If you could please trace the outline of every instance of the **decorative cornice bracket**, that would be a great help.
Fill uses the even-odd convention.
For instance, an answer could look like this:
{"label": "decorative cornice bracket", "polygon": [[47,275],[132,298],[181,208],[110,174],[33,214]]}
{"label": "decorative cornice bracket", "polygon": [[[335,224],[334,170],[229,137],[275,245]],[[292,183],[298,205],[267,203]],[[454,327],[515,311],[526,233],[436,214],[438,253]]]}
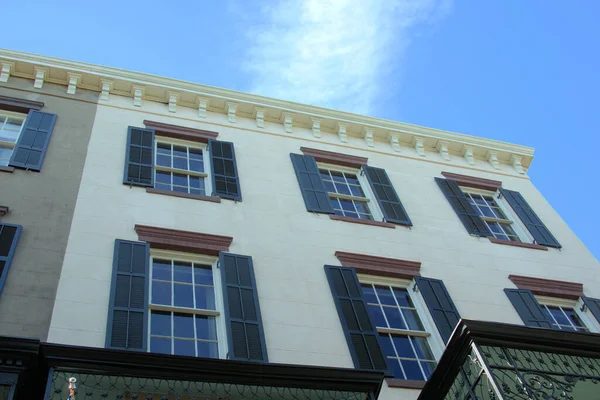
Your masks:
{"label": "decorative cornice bracket", "polygon": [[266,109],[262,107],[255,107],[254,110],[257,128],[265,128],[264,121]]}
{"label": "decorative cornice bracket", "polygon": [[293,113],[285,112],[282,115],[283,123],[285,132],[290,133],[294,132],[293,131]]}
{"label": "decorative cornice bracket", "polygon": [[6,83],[8,80],[12,71],[13,71],[14,67],[15,64],[13,62],[9,62],[3,61],[0,65],[1,66],[0,71],[0,82]]}
{"label": "decorative cornice bracket", "polygon": [[426,157],[424,142],[424,138],[419,136],[414,136],[412,142],[413,145],[418,155],[422,157]]}
{"label": "decorative cornice bracket", "polygon": [[197,97],[198,112],[198,116],[201,118],[206,118],[207,114],[207,110],[209,102],[209,99],[204,97]]}
{"label": "decorative cornice bracket", "polygon": [[106,79],[102,79],[101,82],[101,94],[100,99],[106,101],[108,101],[110,92],[112,90],[114,83],[114,81]]}
{"label": "decorative cornice bracket", "polygon": [[171,91],[167,91],[168,103],[168,111],[172,113],[176,113],[177,109],[177,103],[179,99],[180,95],[178,92]]}
{"label": "decorative cornice bracket", "polygon": [[347,143],[348,139],[347,138],[347,128],[348,124],[347,123],[337,122],[337,133],[339,138],[342,143]]}
{"label": "decorative cornice bracket", "polygon": [[67,75],[68,79],[68,83],[67,94],[69,94],[74,95],[76,92],[77,86],[80,82],[82,77],[82,74],[68,72]]}
{"label": "decorative cornice bracket", "polygon": [[47,77],[49,72],[48,68],[36,67],[34,67],[35,76],[34,87],[34,88],[38,89],[42,89],[44,81]]}
{"label": "decorative cornice bracket", "polygon": [[498,156],[498,151],[488,150],[487,159],[493,168],[499,170],[500,168]]}
{"label": "decorative cornice bracket", "polygon": [[463,155],[463,156],[469,165],[475,165],[474,150],[475,149],[471,146],[464,146]]}
{"label": "decorative cornice bracket", "polygon": [[449,143],[446,141],[439,140],[436,146],[436,149],[442,158],[447,161],[450,161],[450,156],[448,147]]}
{"label": "decorative cornice bracket", "polygon": [[400,144],[399,141],[399,135],[398,133],[390,132],[389,131],[388,136],[390,143],[390,145],[395,152],[400,152],[401,150]]}
{"label": "decorative cornice bracket", "polygon": [[525,172],[524,168],[522,164],[522,157],[513,154],[511,157],[512,164],[514,168],[518,174],[525,174]]}
{"label": "decorative cornice bracket", "polygon": [[321,123],[321,119],[319,118],[311,117],[312,123],[312,132],[314,137],[316,138],[320,138],[321,136],[321,129],[320,125]]}
{"label": "decorative cornice bracket", "polygon": [[363,135],[366,143],[368,147],[375,147],[374,142],[374,133],[373,128],[367,127],[363,127]]}
{"label": "decorative cornice bracket", "polygon": [[132,84],[133,104],[133,105],[137,107],[141,107],[142,105],[143,96],[145,91],[145,89],[143,86],[133,85]]}
{"label": "decorative cornice bracket", "polygon": [[226,101],[225,104],[225,109],[228,117],[228,121],[231,123],[236,123],[236,116],[238,105],[237,103]]}

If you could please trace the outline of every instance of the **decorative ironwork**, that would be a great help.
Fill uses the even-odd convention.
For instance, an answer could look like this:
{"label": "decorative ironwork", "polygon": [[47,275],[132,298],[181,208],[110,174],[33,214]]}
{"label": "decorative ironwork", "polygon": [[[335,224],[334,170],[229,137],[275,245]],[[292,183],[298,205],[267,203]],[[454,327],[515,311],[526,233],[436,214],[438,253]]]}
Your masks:
{"label": "decorative ironwork", "polygon": [[71,377],[76,378],[77,386],[74,391],[74,397],[78,400],[220,400],[227,399],[236,400],[240,399],[283,400],[364,400],[368,399],[368,393],[330,390],[323,390],[283,387],[241,385],[222,383],[144,378],[140,377],[115,376],[81,373],[63,370],[54,370],[50,377],[50,388],[47,394],[46,400],[64,400],[69,398],[70,394],[68,382]]}
{"label": "decorative ironwork", "polygon": [[490,346],[479,346],[473,343],[471,349],[445,398],[447,400],[583,400],[600,398],[600,359],[532,350]]}

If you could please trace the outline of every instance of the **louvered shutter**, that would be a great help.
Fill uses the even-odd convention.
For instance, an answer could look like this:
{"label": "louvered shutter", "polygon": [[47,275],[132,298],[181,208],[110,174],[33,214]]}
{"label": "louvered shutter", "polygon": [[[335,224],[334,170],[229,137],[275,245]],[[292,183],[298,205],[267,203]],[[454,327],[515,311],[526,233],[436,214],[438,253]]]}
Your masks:
{"label": "louvered shutter", "polygon": [[292,162],[300,188],[307,210],[311,212],[331,214],[334,213],[331,202],[323,183],[321,177],[315,158],[311,156],[302,155],[290,153]]}
{"label": "louvered shutter", "polygon": [[415,277],[415,281],[444,342],[447,343],[461,318],[459,313],[450,296],[443,282],[438,279],[419,277]]}
{"label": "louvered shutter", "polygon": [[106,347],[113,348],[145,351],[147,347],[148,303],[149,244],[142,242],[134,242],[116,239],[113,266],[113,276],[110,299],[106,343]]}
{"label": "louvered shutter", "polygon": [[233,143],[213,140],[209,140],[209,149],[211,160],[213,194],[222,198],[230,199],[238,201],[242,199],[234,147]]}
{"label": "louvered shutter", "polygon": [[526,326],[546,328],[553,328],[544,314],[541,307],[533,294],[530,290],[522,289],[504,289],[507,296]]}
{"label": "louvered shutter", "polygon": [[225,309],[225,318],[228,329],[229,355],[230,359],[268,362],[267,352],[253,267],[252,258],[248,256],[238,255],[227,253],[221,253],[219,262],[221,271]]}
{"label": "louvered shutter", "polygon": [[12,154],[9,164],[10,166],[38,171],[40,171],[50,140],[56,121],[57,115],[34,110],[30,110]]}
{"label": "louvered shutter", "polygon": [[325,265],[325,270],[340,319],[348,344],[355,368],[375,370],[387,370],[386,360],[379,344],[377,330],[370,317],[367,308],[357,276],[353,268],[330,266]]}
{"label": "louvered shutter", "polygon": [[492,236],[492,233],[473,207],[469,202],[467,197],[462,191],[456,181],[439,178],[436,177],[435,180],[459,218],[469,233],[476,236],[487,237]]}
{"label": "louvered shutter", "polygon": [[500,189],[501,194],[502,194],[531,234],[537,244],[558,248],[561,248],[561,246],[554,236],[550,232],[519,192],[505,189]]}
{"label": "louvered shutter", "polygon": [[154,130],[129,126],[128,130],[124,179],[125,184],[137,186],[150,187],[154,187]]}
{"label": "louvered shutter", "polygon": [[22,227],[20,225],[4,224],[0,224],[0,295],[8,274],[21,232]]}
{"label": "louvered shutter", "polygon": [[391,223],[412,226],[411,221],[398,196],[385,170],[381,168],[367,166],[363,166],[363,169],[366,175],[384,216],[384,220]]}
{"label": "louvered shutter", "polygon": [[597,321],[600,323],[600,299],[587,297],[583,296],[582,299],[584,303],[588,308]]}

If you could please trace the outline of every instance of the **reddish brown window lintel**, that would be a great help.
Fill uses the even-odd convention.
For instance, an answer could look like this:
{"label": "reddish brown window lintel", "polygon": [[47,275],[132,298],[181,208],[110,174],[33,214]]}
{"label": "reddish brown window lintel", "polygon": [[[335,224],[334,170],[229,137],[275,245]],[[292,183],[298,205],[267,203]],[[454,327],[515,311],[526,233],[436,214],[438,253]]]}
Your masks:
{"label": "reddish brown window lintel", "polygon": [[572,299],[577,299],[583,296],[583,284],[571,282],[546,279],[514,275],[512,274],[507,277],[520,289],[526,289],[531,290],[534,294],[538,295],[563,298]]}
{"label": "reddish brown window lintel", "polygon": [[217,255],[222,251],[228,251],[233,239],[232,237],[171,229],[154,227],[142,225],[135,225],[135,231],[137,232],[139,240],[149,243],[152,248],[181,251],[202,254]]}
{"label": "reddish brown window lintel", "polygon": [[211,139],[216,139],[218,135],[218,132],[209,131],[198,129],[174,125],[148,120],[144,120],[144,125],[150,129],[154,129],[157,135],[179,139],[200,142],[207,143]]}
{"label": "reddish brown window lintel", "polygon": [[368,158],[364,157],[354,156],[341,153],[327,151],[304,147],[301,147],[300,149],[304,155],[310,156],[314,157],[316,161],[321,162],[344,166],[352,167],[356,168],[360,168],[364,165],[367,165]]}
{"label": "reddish brown window lintel", "polygon": [[495,191],[503,186],[501,181],[492,180],[453,173],[445,172],[440,173],[447,179],[456,181],[459,186],[463,186],[481,189],[486,190]]}
{"label": "reddish brown window lintel", "polygon": [[353,267],[359,273],[363,273],[372,275],[393,277],[397,278],[410,279],[420,275],[420,270],[421,264],[420,262],[397,259],[337,251],[336,250],[335,255],[339,260],[343,266]]}

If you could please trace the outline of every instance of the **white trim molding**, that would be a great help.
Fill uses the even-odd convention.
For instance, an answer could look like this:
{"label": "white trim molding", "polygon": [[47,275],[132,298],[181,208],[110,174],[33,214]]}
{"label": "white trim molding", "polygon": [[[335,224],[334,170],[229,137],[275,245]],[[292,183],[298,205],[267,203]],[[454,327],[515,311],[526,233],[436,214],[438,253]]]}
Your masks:
{"label": "white trim molding", "polygon": [[414,136],[416,137],[413,137],[412,145],[419,156],[424,157],[426,157],[425,149],[424,138],[419,136]]}
{"label": "white trim molding", "polygon": [[389,132],[388,135],[390,143],[390,145],[395,152],[400,152],[401,150],[400,144],[399,141],[399,134],[394,132]]}
{"label": "white trim molding", "polygon": [[168,111],[172,113],[176,113],[177,109],[177,103],[179,99],[180,95],[178,92],[171,91],[167,91],[168,105]]}
{"label": "white trim molding", "polygon": [[[446,162],[452,162],[449,153],[464,155],[465,146],[473,148],[465,159],[478,162],[469,164],[486,170],[494,168],[495,159],[491,161],[492,168],[478,161],[486,160],[490,151],[496,152],[497,163],[512,166],[516,174],[524,175],[533,160],[534,148],[489,139],[329,109],[194,83],[143,73],[15,51],[0,49],[1,81],[14,77],[35,80],[34,87],[40,89],[45,81],[55,84],[74,87],[71,79],[67,77],[67,73],[81,74],[75,89],[100,92],[102,100],[108,100],[109,94],[132,98],[135,107],[143,107],[143,101],[163,103],[171,100],[164,93],[171,91],[179,94],[178,107],[198,108],[198,118],[206,118],[210,102],[211,112],[225,114],[230,122],[237,118],[255,118],[258,128],[267,116],[283,116],[280,120],[286,132],[292,134],[293,126],[310,128],[315,124],[313,119],[320,119],[318,132],[323,136],[337,133],[340,143],[348,143],[349,137],[362,139],[364,148],[369,149],[377,147],[376,142],[387,144],[378,149],[392,154],[405,146],[410,146],[416,143],[415,137],[423,138],[424,151],[417,150],[419,158],[431,151],[437,151]],[[255,114],[255,107],[264,109],[263,118]],[[395,139],[389,136],[390,131],[398,135],[398,147]],[[232,114],[232,107],[223,104],[236,104],[236,111]],[[360,146],[359,141],[353,141],[353,145]],[[333,127],[333,132],[322,128]],[[445,146],[435,145],[443,141]],[[171,101],[171,111],[175,104]],[[313,135],[317,134],[316,125]]]}
{"label": "white trim molding", "polygon": [[470,146],[464,146],[463,151],[463,156],[469,165],[475,165],[474,147]]}
{"label": "white trim molding", "polygon": [[68,84],[67,93],[73,95],[76,93],[77,86],[80,82],[82,75],[78,73],[67,72],[68,82]]}
{"label": "white trim molding", "polygon": [[488,162],[490,163],[493,168],[499,170],[500,168],[498,157],[498,151],[488,150],[487,157]]}

